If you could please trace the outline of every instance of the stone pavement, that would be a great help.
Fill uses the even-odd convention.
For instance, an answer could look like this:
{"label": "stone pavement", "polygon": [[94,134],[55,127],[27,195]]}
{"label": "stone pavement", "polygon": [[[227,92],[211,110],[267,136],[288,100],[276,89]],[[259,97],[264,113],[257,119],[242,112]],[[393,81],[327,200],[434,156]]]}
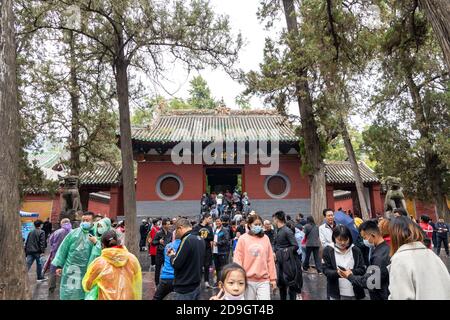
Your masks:
{"label": "stone pavement", "polygon": [[[314,271],[310,273],[303,272],[303,290],[302,294],[303,300],[326,300],[326,279],[324,275],[319,275]],[[152,300],[156,288],[154,280],[154,272],[150,272],[150,258],[147,252],[141,252],[139,256],[143,273],[143,300]],[[48,293],[48,281],[40,282],[36,281],[35,263],[28,273],[28,275],[33,294],[32,299],[35,300],[59,300],[59,293],[58,286],[54,293]],[[218,289],[205,289],[202,285],[202,290],[200,298],[202,300],[208,300],[213,295],[217,293]],[[446,257],[444,252],[441,252],[441,258],[446,265],[450,272],[450,259]],[[274,300],[280,300],[277,291],[272,298]],[[171,299],[171,295],[170,295],[165,299]]]}

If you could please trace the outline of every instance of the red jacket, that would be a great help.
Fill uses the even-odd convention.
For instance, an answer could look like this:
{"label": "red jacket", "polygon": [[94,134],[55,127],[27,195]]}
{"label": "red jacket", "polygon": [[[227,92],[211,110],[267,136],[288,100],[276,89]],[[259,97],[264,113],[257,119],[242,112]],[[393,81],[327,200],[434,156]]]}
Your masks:
{"label": "red jacket", "polygon": [[423,222],[419,222],[421,223],[419,224],[422,229],[426,234],[426,236],[430,239],[432,239],[433,227],[427,223]]}
{"label": "red jacket", "polygon": [[[154,238],[156,234],[156,233],[161,229],[155,226],[152,226],[151,230],[148,237],[148,242],[152,243],[151,242]],[[156,256],[157,252],[157,246],[150,244],[149,249],[149,254],[152,256]]]}

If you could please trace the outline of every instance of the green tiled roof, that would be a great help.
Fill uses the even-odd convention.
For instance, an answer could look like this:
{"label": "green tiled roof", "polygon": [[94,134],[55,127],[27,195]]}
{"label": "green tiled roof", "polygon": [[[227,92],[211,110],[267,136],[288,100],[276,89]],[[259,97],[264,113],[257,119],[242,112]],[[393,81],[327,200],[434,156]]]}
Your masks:
{"label": "green tiled roof", "polygon": [[92,170],[87,171],[80,173],[80,185],[108,185],[118,183],[120,178],[120,171],[116,169],[116,168],[109,164],[96,164]]}
{"label": "green tiled roof", "polygon": [[209,110],[195,111],[191,110],[175,111],[158,115],[148,127],[132,127],[132,137],[133,141],[166,143],[183,141],[196,141],[209,142],[217,140],[222,141],[252,141],[269,139],[287,142],[297,142],[299,139],[295,132],[293,127],[287,118],[275,112],[267,110],[252,110],[246,111],[229,109],[226,111]]}
{"label": "green tiled roof", "polygon": [[55,150],[50,150],[52,151],[47,151],[39,153],[30,154],[29,156],[29,160],[30,162],[37,161],[37,165],[41,168],[44,168],[51,169],[57,164],[61,162],[64,157],[64,152]]}
{"label": "green tiled roof", "polygon": [[[355,182],[354,177],[352,171],[350,162],[346,161],[326,161],[325,164],[326,175],[326,179],[327,183],[344,184],[354,184]],[[363,161],[358,163],[359,169],[363,183],[376,183],[380,182],[378,178],[375,174],[373,170],[368,167]]]}

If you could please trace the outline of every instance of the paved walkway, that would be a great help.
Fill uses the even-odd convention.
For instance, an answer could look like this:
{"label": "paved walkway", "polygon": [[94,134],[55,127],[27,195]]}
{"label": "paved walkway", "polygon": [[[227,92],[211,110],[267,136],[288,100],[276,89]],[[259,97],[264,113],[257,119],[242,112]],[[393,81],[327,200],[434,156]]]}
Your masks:
{"label": "paved walkway", "polygon": [[[326,300],[326,280],[325,276],[314,273],[307,273],[303,272],[303,290],[302,294],[303,300]],[[141,252],[139,256],[143,272],[143,300],[152,300],[156,288],[154,280],[154,272],[150,272],[150,259],[147,252]],[[32,290],[34,300],[59,300],[59,292],[58,287],[53,294],[48,292],[48,285],[47,281],[41,282],[36,281],[35,263],[30,270],[28,275]],[[202,300],[208,300],[213,295],[217,293],[218,289],[206,289],[202,287],[202,290],[200,298]],[[450,259],[444,255],[446,254],[441,251],[441,258],[446,265],[450,272]],[[280,299],[277,292],[271,299],[276,300]],[[170,295],[165,299],[171,299],[171,295]]]}

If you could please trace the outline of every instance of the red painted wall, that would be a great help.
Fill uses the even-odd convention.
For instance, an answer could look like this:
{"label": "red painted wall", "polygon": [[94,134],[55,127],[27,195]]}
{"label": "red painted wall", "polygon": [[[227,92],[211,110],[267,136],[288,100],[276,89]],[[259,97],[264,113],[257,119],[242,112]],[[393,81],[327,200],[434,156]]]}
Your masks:
{"label": "red painted wall", "polygon": [[100,214],[106,217],[110,217],[110,204],[95,200],[91,199],[89,199],[88,207],[88,211],[90,211],[96,214]]}
{"label": "red painted wall", "polygon": [[427,203],[417,200],[415,200],[415,204],[417,217],[415,218],[420,219],[420,216],[425,215],[429,216],[435,223],[437,221],[436,217],[436,213],[435,206],[433,203]]}
{"label": "red painted wall", "polygon": [[[184,186],[184,192],[175,200],[199,200],[203,191],[204,185],[204,165],[190,165],[176,165],[170,162],[148,162],[138,162],[136,201],[148,201],[163,200],[156,194],[156,182],[160,176],[171,173],[177,175],[182,179]],[[297,159],[280,159],[280,172],[289,177],[291,185],[290,193],[284,199],[310,199],[310,194],[308,177],[300,175],[300,161]],[[255,199],[272,199],[264,190],[264,184],[267,176],[261,175],[260,168],[265,166],[259,164],[253,165],[245,164],[243,174],[243,185],[250,198]]]}
{"label": "red painted wall", "polygon": [[[289,177],[291,185],[290,193],[283,199],[310,199],[310,191],[308,177],[300,175],[300,161],[297,159],[280,159],[279,168],[279,172]],[[257,164],[253,165],[245,164],[245,190],[251,199],[273,199],[268,195],[267,195],[264,189],[264,184],[267,177],[260,172],[261,167],[268,167],[265,165]]]}
{"label": "red painted wall", "polygon": [[345,211],[350,210],[354,211],[353,206],[353,202],[351,198],[347,198],[349,199],[342,199],[336,200],[335,198],[334,206],[334,210],[336,211],[340,208],[341,208]]}
{"label": "red painted wall", "polygon": [[175,200],[199,200],[203,192],[203,166],[194,164],[190,165],[185,164],[177,165],[170,162],[139,162],[138,165],[136,199],[138,201],[148,201],[163,200],[156,194],[156,183],[159,177],[165,174],[174,174],[178,176],[182,179],[184,187],[183,193]]}

